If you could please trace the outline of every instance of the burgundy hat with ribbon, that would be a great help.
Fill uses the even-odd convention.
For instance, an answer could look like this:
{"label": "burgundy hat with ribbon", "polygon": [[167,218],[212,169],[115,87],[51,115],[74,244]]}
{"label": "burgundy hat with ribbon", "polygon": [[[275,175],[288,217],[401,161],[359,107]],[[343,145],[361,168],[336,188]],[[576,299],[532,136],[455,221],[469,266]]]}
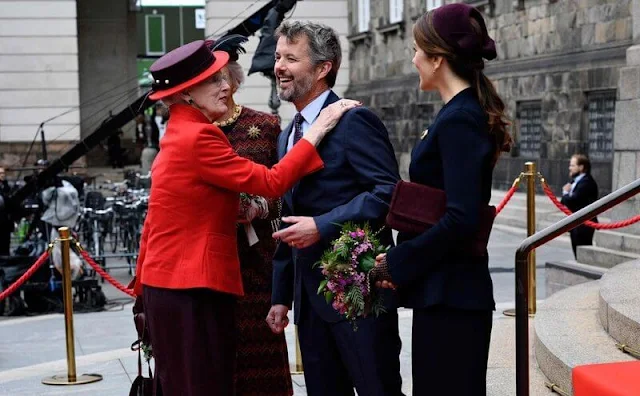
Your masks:
{"label": "burgundy hat with ribbon", "polygon": [[[473,58],[481,57],[490,60],[495,59],[497,55],[494,40],[489,37],[484,19],[479,11],[475,8],[466,4],[457,3],[440,6],[433,11],[432,20],[433,26],[440,37],[464,57]],[[471,22],[474,18],[481,27],[481,37],[474,31]]]}
{"label": "burgundy hat with ribbon", "polygon": [[153,100],[158,100],[182,91],[187,88],[199,83],[221,70],[227,63],[229,59],[229,54],[223,51],[210,51],[204,40],[198,40],[179,47],[164,55],[153,63],[149,70],[153,78],[152,89],[152,93],[149,97]]}

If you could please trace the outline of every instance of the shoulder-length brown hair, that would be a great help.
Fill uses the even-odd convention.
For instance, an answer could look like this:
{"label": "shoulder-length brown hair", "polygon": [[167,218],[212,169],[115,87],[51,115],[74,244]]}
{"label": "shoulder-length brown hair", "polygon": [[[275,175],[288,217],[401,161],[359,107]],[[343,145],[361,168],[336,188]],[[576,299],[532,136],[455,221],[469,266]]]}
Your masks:
{"label": "shoulder-length brown hair", "polygon": [[[469,82],[474,89],[481,106],[488,115],[489,133],[495,138],[496,150],[496,161],[502,151],[510,151],[512,140],[507,128],[510,124],[505,112],[505,105],[492,83],[483,72],[484,66],[484,61],[480,55],[474,56],[465,55],[457,51],[438,34],[433,24],[433,10],[423,15],[415,24],[413,28],[413,33],[416,44],[428,57],[440,56],[446,59],[453,72],[461,78]],[[478,36],[482,36],[482,28],[476,18],[470,18],[472,29]]]}

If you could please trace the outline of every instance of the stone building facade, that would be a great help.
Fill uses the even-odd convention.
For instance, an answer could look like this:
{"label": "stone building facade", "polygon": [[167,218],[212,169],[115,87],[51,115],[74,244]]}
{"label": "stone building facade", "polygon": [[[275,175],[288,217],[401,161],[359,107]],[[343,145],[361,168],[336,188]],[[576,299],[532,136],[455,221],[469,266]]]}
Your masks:
{"label": "stone building facade", "polygon": [[[615,114],[621,68],[626,65],[626,52],[633,42],[632,0],[466,0],[484,13],[491,36],[496,40],[498,59],[487,63],[485,72],[493,81],[508,107],[508,114],[513,123],[511,128],[516,144],[511,153],[503,155],[494,172],[494,187],[507,188],[522,170],[524,162],[532,160],[558,192],[567,179],[568,158],[576,152],[588,153],[593,163],[593,173],[600,186],[602,195],[611,191],[613,179]],[[390,131],[404,177],[406,178],[411,149],[420,135],[442,106],[437,92],[419,92],[417,75],[412,63],[412,23],[428,9],[456,1],[442,0],[351,0],[349,4],[350,32],[350,85],[346,95],[361,100],[378,112]]]}
{"label": "stone building facade", "polygon": [[[107,2],[100,0],[51,0],[47,1],[25,0],[3,1],[0,10],[0,149],[0,165],[10,168],[20,167],[24,164],[31,166],[42,157],[39,128],[43,127],[49,161],[56,158],[74,143],[92,133],[108,115],[110,110],[117,113],[138,96],[135,62],[136,51],[135,34],[135,1],[121,0]],[[75,165],[92,162],[102,151],[96,150],[90,155],[79,160]],[[33,140],[35,145],[26,159]]]}

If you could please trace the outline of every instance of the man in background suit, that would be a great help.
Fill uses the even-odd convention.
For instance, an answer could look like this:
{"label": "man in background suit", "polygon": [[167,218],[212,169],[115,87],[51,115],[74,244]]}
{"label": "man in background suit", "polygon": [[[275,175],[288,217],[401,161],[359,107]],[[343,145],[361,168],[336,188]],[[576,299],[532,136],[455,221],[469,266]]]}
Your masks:
{"label": "man in background suit", "polygon": [[[318,148],[325,165],[324,170],[303,179],[283,197],[283,227],[273,236],[281,241],[274,255],[272,306],[266,320],[274,332],[282,332],[288,321],[287,315],[293,301],[294,316],[298,329],[307,392],[311,396],[346,396],[354,394],[354,385],[359,395],[376,396],[402,395],[399,358],[400,346],[397,311],[392,292],[384,295],[387,311],[376,318],[371,316],[357,321],[357,331],[316,292],[324,276],[315,265],[323,253],[339,235],[343,223],[350,221],[357,223],[369,222],[374,230],[383,226],[395,184],[399,181],[398,167],[386,128],[370,110],[360,107],[346,113]],[[340,99],[331,89],[335,83],[341,59],[341,50],[337,34],[329,27],[313,23],[284,22],[275,33],[278,38],[274,71],[279,83],[280,98],[293,103],[298,111],[293,122],[279,135],[278,152],[280,159],[304,135],[323,108]],[[382,243],[391,244],[390,230],[380,233]]]}
{"label": "man in background suit", "polygon": [[[575,212],[589,205],[598,199],[598,188],[597,184],[591,175],[591,166],[590,161],[586,155],[582,154],[575,154],[570,158],[569,172],[572,182],[563,186],[563,194],[561,202],[573,212]],[[574,255],[577,259],[577,246],[584,245],[592,245],[593,236],[595,230],[589,226],[581,225],[570,231],[571,242]],[[591,220],[597,222],[597,217]]]}

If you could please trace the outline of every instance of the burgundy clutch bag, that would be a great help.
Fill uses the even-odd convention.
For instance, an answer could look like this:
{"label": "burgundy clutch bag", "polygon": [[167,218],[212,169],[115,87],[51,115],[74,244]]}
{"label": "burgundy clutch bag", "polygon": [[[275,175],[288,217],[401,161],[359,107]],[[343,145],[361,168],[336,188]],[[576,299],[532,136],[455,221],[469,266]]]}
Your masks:
{"label": "burgundy clutch bag", "polygon": [[[400,180],[395,187],[386,221],[388,226],[401,232],[414,233],[422,233],[434,225],[444,216],[446,209],[446,196],[444,191],[439,189],[420,184]],[[485,256],[491,230],[496,213],[494,206],[486,206],[480,212],[480,226],[470,245],[472,256]]]}

